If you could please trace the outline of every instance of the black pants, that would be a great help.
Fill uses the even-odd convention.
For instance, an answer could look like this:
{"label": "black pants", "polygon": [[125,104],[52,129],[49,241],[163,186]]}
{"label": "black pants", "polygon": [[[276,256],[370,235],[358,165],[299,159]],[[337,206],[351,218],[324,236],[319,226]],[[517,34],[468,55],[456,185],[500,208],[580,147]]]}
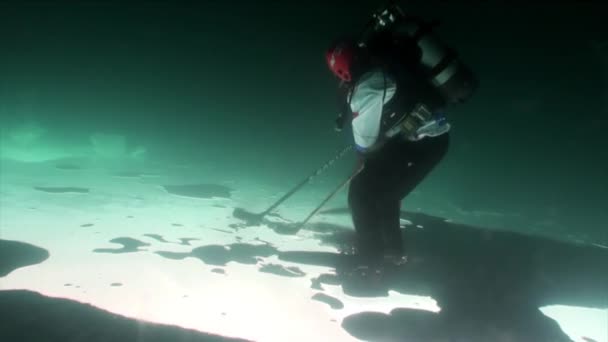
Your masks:
{"label": "black pants", "polygon": [[358,252],[361,256],[375,259],[382,256],[385,252],[398,253],[403,253],[401,232],[399,219],[401,200],[411,192],[430,172],[446,154],[449,144],[449,132],[440,136],[432,138],[428,137],[416,142],[407,141],[397,138],[390,141],[365,162],[365,167],[350,183],[348,199],[357,236]]}

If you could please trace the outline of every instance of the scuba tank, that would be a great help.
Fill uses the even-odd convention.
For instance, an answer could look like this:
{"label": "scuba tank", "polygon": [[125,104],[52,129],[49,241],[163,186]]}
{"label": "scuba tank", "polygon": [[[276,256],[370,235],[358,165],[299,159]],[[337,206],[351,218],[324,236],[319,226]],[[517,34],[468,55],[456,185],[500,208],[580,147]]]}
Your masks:
{"label": "scuba tank", "polygon": [[[374,13],[370,21],[361,35],[359,46],[363,48],[371,48],[377,44],[376,40],[388,40],[398,50],[403,41],[407,44],[414,43],[416,51],[413,59],[411,53],[401,62],[406,63],[417,63],[415,67],[421,71],[425,79],[448,104],[464,102],[470,98],[478,86],[478,81],[473,73],[458,57],[456,51],[446,45],[434,34],[433,29],[439,24],[426,22],[420,18],[405,14],[399,6],[391,2]],[[412,48],[405,48],[411,52]]]}

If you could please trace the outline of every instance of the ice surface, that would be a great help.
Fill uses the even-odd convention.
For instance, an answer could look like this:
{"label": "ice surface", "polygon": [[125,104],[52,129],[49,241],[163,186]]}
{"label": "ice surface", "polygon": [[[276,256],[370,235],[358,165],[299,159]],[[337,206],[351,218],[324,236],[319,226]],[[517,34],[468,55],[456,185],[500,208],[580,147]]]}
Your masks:
{"label": "ice surface", "polygon": [[[223,335],[263,341],[353,341],[367,338],[371,330],[362,331],[356,327],[385,326],[384,333],[405,337],[404,327],[419,326],[406,332],[424,339],[435,333],[473,334],[468,330],[450,331],[446,328],[475,322],[485,337],[507,336],[533,320],[537,336],[564,334],[546,316],[554,317],[573,340],[584,336],[604,342],[602,315],[606,315],[605,286],[607,274],[601,269],[607,253],[604,248],[572,245],[504,232],[490,232],[419,213],[403,212],[405,241],[412,258],[403,268],[387,268],[380,278],[365,278],[349,271],[355,260],[339,252],[352,245],[354,236],[347,209],[327,209],[297,234],[281,234],[281,228],[306,216],[317,203],[296,202],[281,208],[257,226],[248,226],[232,215],[234,208],[243,207],[257,210],[273,202],[266,194],[272,189],[248,180],[246,170],[241,178],[223,178],[221,174],[199,173],[184,178],[171,167],[140,165],[137,171],[115,169],[87,163],[77,163],[58,169],[55,163],[29,164],[4,162],[0,179],[1,239],[23,241],[47,250],[51,257],[40,263],[17,269],[2,278],[3,290],[24,289],[85,303],[123,316]],[[583,330],[574,315],[539,313],[538,308],[561,304],[571,308],[594,307]],[[507,317],[525,317],[497,330],[488,328]],[[130,177],[116,177],[117,172],[136,172]],[[140,175],[156,173],[157,177],[145,178]]]}

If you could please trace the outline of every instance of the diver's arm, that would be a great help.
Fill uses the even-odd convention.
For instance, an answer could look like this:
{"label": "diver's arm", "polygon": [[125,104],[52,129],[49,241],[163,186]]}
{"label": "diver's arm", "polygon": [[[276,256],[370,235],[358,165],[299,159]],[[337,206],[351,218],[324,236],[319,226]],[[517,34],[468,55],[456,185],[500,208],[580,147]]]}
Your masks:
{"label": "diver's arm", "polygon": [[355,145],[356,149],[363,158],[373,154],[381,148],[384,144],[385,140],[380,133],[381,120],[384,103],[388,102],[394,95],[396,88],[395,83],[380,71],[374,71],[364,75],[354,89],[351,101],[351,109],[353,113],[352,128]]}

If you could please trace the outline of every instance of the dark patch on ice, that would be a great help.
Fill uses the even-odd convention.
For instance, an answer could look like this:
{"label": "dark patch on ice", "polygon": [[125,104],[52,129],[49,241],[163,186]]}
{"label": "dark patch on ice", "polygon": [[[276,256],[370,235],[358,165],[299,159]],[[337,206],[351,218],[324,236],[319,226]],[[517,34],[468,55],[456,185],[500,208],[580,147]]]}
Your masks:
{"label": "dark patch on ice", "polygon": [[34,187],[36,190],[49,193],[90,193],[89,189],[85,188],[75,187]]}
{"label": "dark patch on ice", "polygon": [[180,244],[183,245],[190,245],[190,241],[196,241],[201,239],[195,238],[180,238]]}
{"label": "dark patch on ice", "polygon": [[331,233],[335,233],[344,230],[344,229],[333,224],[321,222],[317,222],[319,223],[308,224],[305,229],[313,232],[327,234]]}
{"label": "dark patch on ice", "polygon": [[295,235],[301,230],[306,230],[306,227],[300,227],[299,223],[293,223],[273,222],[265,222],[266,225],[273,230],[276,234],[283,235]]}
{"label": "dark patch on ice", "polygon": [[[389,340],[394,337],[398,336],[405,341],[410,340],[416,340],[422,336],[428,337],[428,340],[441,340],[437,334],[441,333],[432,331],[432,330],[439,327],[432,324],[436,319],[438,315],[432,312],[419,310],[398,309],[392,311],[389,315],[377,312],[366,312],[352,315],[345,318],[342,323],[342,327],[353,336],[359,339],[372,340]],[[470,334],[468,338],[472,339],[476,334]],[[377,331],[367,331],[367,329],[377,329]]]}
{"label": "dark patch on ice", "polygon": [[261,266],[259,270],[264,273],[269,273],[285,277],[302,277],[306,275],[305,273],[298,268],[293,266],[287,267],[282,266],[284,265],[274,264],[267,264]]}
{"label": "dark patch on ice", "polygon": [[325,284],[332,285],[339,285],[341,284],[341,280],[338,276],[331,274],[321,274],[317,279]]}
{"label": "dark patch on ice", "polygon": [[90,227],[95,225],[91,223],[86,223],[88,224],[83,224],[79,226],[81,227]]}
{"label": "dark patch on ice", "polygon": [[230,198],[231,196],[232,189],[228,187],[222,185],[214,184],[189,184],[187,185],[164,185],[163,188],[171,194],[188,197],[209,199],[212,198]]}
{"label": "dark patch on ice", "polygon": [[[318,213],[320,214],[329,215],[350,215],[351,211],[350,208],[346,207],[341,207],[337,208],[333,208],[322,210]],[[400,213],[400,218],[402,219],[406,219],[412,215],[420,214],[424,215],[424,214],[420,212],[416,213],[408,212],[410,211],[401,210]],[[437,221],[444,222],[446,221],[446,219],[437,217],[433,217],[433,221]]]}
{"label": "dark patch on ice", "polygon": [[332,309],[337,310],[344,308],[344,304],[338,299],[334,297],[327,295],[323,293],[316,293],[316,294],[312,296],[312,299],[329,305]]}
{"label": "dark patch on ice", "polygon": [[276,254],[277,251],[274,247],[266,245],[255,245],[238,243],[225,246],[219,245],[208,245],[195,248],[190,253],[184,253],[164,251],[159,251],[155,253],[168,259],[179,260],[189,257],[196,258],[209,265],[224,266],[229,262],[235,262],[243,264],[249,264],[253,265],[258,263],[256,257],[261,256],[267,257]]}
{"label": "dark patch on ice", "polygon": [[66,287],[70,287],[73,285],[71,283],[67,283],[63,285]]}
{"label": "dark patch on ice", "polygon": [[135,217],[132,216],[130,215],[125,217],[128,219],[131,219]]}
{"label": "dark patch on ice", "polygon": [[189,256],[189,253],[172,252],[168,251],[157,251],[155,253],[165,258],[173,260],[180,260],[184,259]]}
{"label": "dark patch on ice", "polygon": [[353,229],[349,227],[344,227],[334,226],[336,228],[332,234],[318,233],[314,234],[316,239],[320,240],[321,245],[327,246],[326,245],[335,247],[338,251],[346,253],[352,252],[355,245],[356,237]]}
{"label": "dark patch on ice", "polygon": [[238,230],[246,227],[246,225],[244,224],[238,224],[232,223],[234,224],[229,224],[228,227],[234,229],[234,230]]}
{"label": "dark patch on ice", "polygon": [[157,241],[164,243],[171,243],[165,239],[160,235],[156,234],[143,234],[143,236],[149,237]]}
{"label": "dark patch on ice", "polygon": [[123,285],[122,283],[111,283],[110,286],[113,287],[119,287]]}
{"label": "dark patch on ice", "polygon": [[[402,308],[391,310],[389,315],[377,312],[365,312],[354,314],[345,318],[342,323],[342,327],[354,337],[365,340],[391,340],[397,336],[404,341],[418,341],[422,337],[427,341],[448,341],[457,340],[478,341],[546,341],[565,342],[571,340],[561,329],[557,322],[546,316],[538,309],[533,309],[523,312],[517,316],[482,317],[482,321],[470,321],[466,318],[460,320],[462,324],[456,325],[442,313],[438,314],[426,311]],[[513,327],[521,327],[514,330]]]}
{"label": "dark patch on ice", "polygon": [[317,277],[311,279],[311,288],[314,289],[319,290],[323,290],[322,284],[333,285],[338,286],[342,284],[342,280],[337,276],[332,274],[322,274]]}
{"label": "dark patch on ice", "polygon": [[243,223],[235,224],[230,224],[229,227],[237,229],[260,226],[262,224],[266,225],[276,233],[282,235],[294,235],[303,229],[307,229],[308,226],[302,228],[299,223],[287,220],[275,213],[268,214],[262,217],[259,213],[253,213],[238,207],[233,213],[233,216],[238,219],[244,221]]}
{"label": "dark patch on ice", "polygon": [[74,164],[65,163],[55,164],[55,168],[63,170],[80,170],[84,167]]}
{"label": "dark patch on ice", "polygon": [[257,241],[261,242],[268,245],[273,245],[270,242],[259,238],[260,237],[255,237],[254,240]]}
{"label": "dark patch on ice", "polygon": [[216,273],[221,274],[226,274],[225,270],[220,268],[215,268],[210,271]]}
{"label": "dark patch on ice", "polygon": [[318,291],[322,291],[325,289],[321,286],[321,282],[320,282],[316,279],[311,279],[311,289],[320,290]]}
{"label": "dark patch on ice", "polygon": [[596,340],[588,337],[582,336],[581,338],[586,342],[597,342]]}
{"label": "dark patch on ice", "polygon": [[94,249],[93,252],[100,253],[111,253],[115,254],[136,252],[141,251],[140,247],[150,246],[150,244],[131,238],[127,237],[118,237],[120,238],[115,238],[109,241],[109,242],[122,245],[122,248],[112,249],[106,248],[102,248]]}
{"label": "dark patch on ice", "polygon": [[41,263],[49,257],[49,252],[46,250],[36,246],[22,242],[7,240],[0,240],[0,277],[6,276],[16,269]]}
{"label": "dark patch on ice", "polygon": [[175,223],[170,224],[175,227],[183,227],[183,224]]}
{"label": "dark patch on ice", "polygon": [[233,231],[229,231],[220,229],[216,229],[214,228],[211,230],[213,230],[229,234],[233,234],[234,233]]}
{"label": "dark patch on ice", "polygon": [[4,320],[2,326],[0,333],[0,341],[111,341],[118,342],[135,341],[158,342],[168,341],[211,342],[246,341],[241,339],[233,339],[167,325],[154,324],[139,320],[128,318],[99,309],[89,305],[66,299],[46,297],[34,292],[18,290],[0,291],[0,317],[5,318],[10,317],[10,321]]}

